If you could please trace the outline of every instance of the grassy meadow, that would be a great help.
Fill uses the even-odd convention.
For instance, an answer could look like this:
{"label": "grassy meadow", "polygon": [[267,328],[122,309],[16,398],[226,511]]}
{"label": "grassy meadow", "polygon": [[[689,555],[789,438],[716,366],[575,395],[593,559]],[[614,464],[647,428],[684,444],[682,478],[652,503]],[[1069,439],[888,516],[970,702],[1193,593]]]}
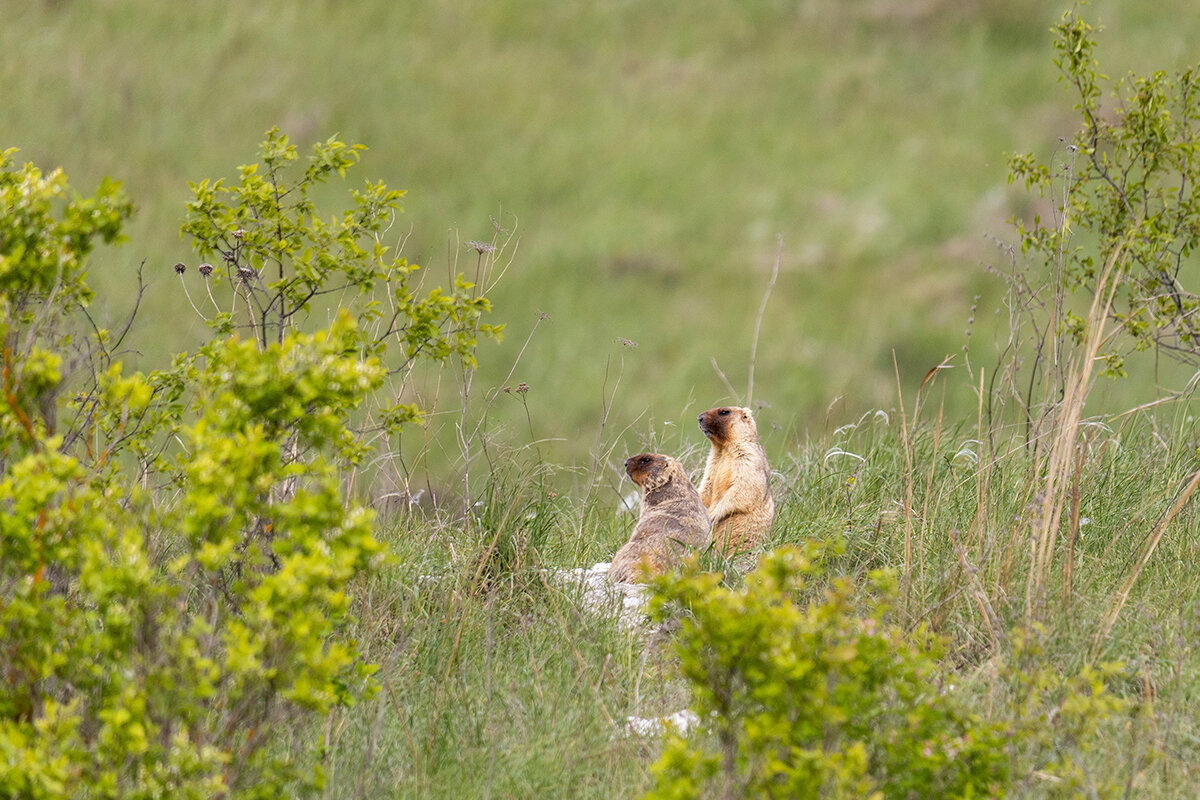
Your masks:
{"label": "grassy meadow", "polygon": [[[863,576],[870,570],[891,566],[903,581],[900,615],[909,629],[925,625],[950,640],[946,679],[982,719],[998,723],[1033,722],[1054,739],[1069,678],[1086,665],[1117,661],[1125,668],[1108,688],[1129,707],[1103,720],[1087,738],[1073,744],[1066,732],[1055,742],[1068,751],[1078,746],[1084,784],[1066,784],[1054,767],[1012,744],[1017,797],[1185,797],[1200,787],[1198,735],[1191,706],[1200,689],[1200,658],[1194,639],[1200,620],[1200,588],[1190,577],[1200,543],[1200,521],[1192,497],[1197,441],[1189,419],[1134,420],[1088,427],[1069,486],[1054,497],[1064,511],[1061,545],[1028,605],[1036,569],[1029,549],[1046,490],[1037,457],[1007,430],[984,431],[939,419],[936,406],[912,416],[871,414],[791,450],[777,465],[778,516],[769,547],[813,539],[841,544],[828,566],[831,575]],[[361,639],[381,666],[381,694],[309,733],[325,742],[329,797],[637,797],[651,786],[658,738],[629,735],[625,717],[655,718],[685,708],[690,690],[678,672],[669,639],[651,628],[624,629],[612,615],[584,610],[577,593],[546,577],[544,569],[606,560],[627,535],[632,517],[613,512],[609,501],[545,495],[537,473],[499,475],[503,490],[487,495],[474,522],[449,529],[420,515],[402,516],[384,528],[399,560],[355,593]],[[1011,668],[1044,676],[1033,691],[1011,677]],[[1038,649],[1018,656],[1014,642],[1029,629]],[[734,586],[742,579],[736,566],[717,563]]]}
{"label": "grassy meadow", "polygon": [[[1200,794],[1200,734],[1191,705],[1200,694],[1200,585],[1193,579],[1200,529],[1193,497],[1198,441],[1190,398],[1124,414],[1186,384],[1190,372],[1146,355],[1122,382],[1084,382],[1089,402],[1064,433],[1031,438],[1006,407],[990,415],[985,399],[1020,395],[1024,387],[979,391],[1005,365],[1008,220],[1050,208],[1007,182],[1006,155],[1029,150],[1050,161],[1078,126],[1068,94],[1056,83],[1048,29],[1065,9],[1029,0],[890,0],[663,4],[448,0],[422,3],[0,2],[0,144],[86,188],[107,175],[123,181],[137,208],[126,243],[91,258],[99,312],[117,319],[131,307],[141,264],[148,289],[127,361],[146,371],[206,338],[170,266],[198,261],[178,234],[191,180],[233,176],[274,124],[301,146],[334,134],[369,147],[350,182],[376,178],[409,192],[394,231],[409,259],[428,267],[427,287],[476,268],[468,241],[499,241],[489,321],[508,325],[503,343],[482,342],[470,390],[432,370],[409,392],[431,412],[427,424],[391,446],[377,491],[423,487],[453,499],[466,472],[472,503],[427,513],[384,506],[379,533],[397,557],[354,590],[357,640],[379,668],[379,694],[313,728],[277,732],[279,754],[320,739],[327,797],[635,797],[650,787],[659,740],[625,735],[624,718],[672,713],[689,701],[668,642],[582,610],[576,593],[547,579],[545,570],[604,562],[629,534],[624,457],[647,449],[676,455],[697,481],[708,448],[693,419],[710,405],[753,402],[773,470],[778,513],[770,545],[815,539],[841,543],[829,569],[848,576],[887,566],[902,574],[901,620],[949,637],[948,673],[981,718],[1004,721],[1017,712],[998,673],[1019,626],[1039,630],[1038,665],[1063,676],[1102,660],[1126,665],[1115,691],[1133,710],[1104,721],[1078,756],[1097,796],[1168,798]],[[1183,0],[1152,4],[1097,0],[1085,13],[1103,26],[1098,56],[1106,73],[1181,68],[1195,60],[1200,18]],[[1021,762],[1020,797],[1074,796],[1040,765]],[[1052,690],[1029,705],[1054,728]],[[1053,483],[1052,452],[1067,459]]]}
{"label": "grassy meadow", "polygon": [[[843,399],[834,424],[894,401],[893,353],[906,389],[948,354],[960,354],[974,296],[982,295],[972,334],[987,358],[1003,287],[984,267],[1004,260],[990,239],[1011,240],[1008,218],[1036,210],[1039,204],[1006,182],[1006,154],[1030,151],[1048,159],[1075,128],[1069,95],[1056,83],[1048,29],[1063,9],[1035,2],[693,3],[684,5],[505,2],[256,4],[233,12],[225,3],[79,2],[9,3],[1,36],[4,102],[0,140],[42,166],[61,165],[80,187],[107,175],[123,181],[138,207],[127,245],[93,261],[103,309],[115,319],[129,306],[139,263],[149,285],[137,366],[151,369],[171,350],[194,346],[204,331],[183,298],[169,266],[197,260],[178,233],[190,180],[234,176],[236,166],[253,160],[264,130],[277,125],[301,146],[336,133],[370,147],[351,184],[371,177],[408,191],[405,214],[394,227],[409,260],[429,266],[431,285],[472,267],[465,241],[492,239],[495,224],[515,232],[510,266],[493,288],[494,321],[508,324],[505,342],[482,349],[477,394],[524,381],[534,435],[557,462],[587,456],[618,374],[621,390],[608,415],[608,427],[631,428],[626,448],[719,402],[745,402],[754,325],[782,237],[779,275],[762,319],[753,396],[779,453],[824,421],[831,401]],[[1099,55],[1110,73],[1185,65],[1193,16],[1186,5],[1097,2],[1088,13],[1106,26]],[[526,410],[503,397],[490,416],[502,430],[526,434]],[[457,409],[453,399],[424,397],[438,445]],[[1152,388],[1123,386],[1121,400],[1143,401]]]}

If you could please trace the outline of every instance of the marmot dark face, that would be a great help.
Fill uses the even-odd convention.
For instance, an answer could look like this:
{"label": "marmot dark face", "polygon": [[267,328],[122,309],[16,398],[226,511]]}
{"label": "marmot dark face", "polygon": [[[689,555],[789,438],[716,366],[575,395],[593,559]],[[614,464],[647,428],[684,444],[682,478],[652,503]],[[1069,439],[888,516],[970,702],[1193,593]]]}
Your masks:
{"label": "marmot dark face", "polygon": [[626,460],[625,465],[626,471],[630,478],[640,487],[645,486],[648,480],[659,477],[667,467],[667,459],[664,455],[647,453],[634,456]]}
{"label": "marmot dark face", "polygon": [[712,441],[716,443],[725,443],[735,438],[733,434],[735,426],[741,422],[749,422],[753,428],[753,419],[749,409],[738,407],[718,407],[706,411],[697,416],[700,430]]}

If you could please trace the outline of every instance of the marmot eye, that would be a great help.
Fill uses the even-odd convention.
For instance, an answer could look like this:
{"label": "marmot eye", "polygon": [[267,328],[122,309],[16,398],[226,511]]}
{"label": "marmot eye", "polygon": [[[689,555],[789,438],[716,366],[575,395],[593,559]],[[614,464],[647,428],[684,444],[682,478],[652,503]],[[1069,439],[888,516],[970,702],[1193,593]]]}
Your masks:
{"label": "marmot eye", "polygon": [[728,409],[723,409],[718,410],[718,415],[721,416],[725,416],[729,414],[730,413]]}
{"label": "marmot eye", "polygon": [[643,456],[640,460],[641,463],[646,464],[650,463],[654,460],[651,457],[647,456]]}

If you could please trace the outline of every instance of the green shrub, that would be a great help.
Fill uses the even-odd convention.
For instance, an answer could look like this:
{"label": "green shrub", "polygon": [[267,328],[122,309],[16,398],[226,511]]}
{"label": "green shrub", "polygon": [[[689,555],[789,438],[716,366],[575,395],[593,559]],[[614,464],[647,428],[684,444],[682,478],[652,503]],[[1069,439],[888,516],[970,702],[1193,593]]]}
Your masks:
{"label": "green shrub", "polygon": [[[185,227],[205,252],[226,236],[235,243],[225,263],[235,284],[234,313],[216,313],[214,340],[157,373],[127,375],[112,356],[109,332],[92,325],[89,336],[78,335],[82,310],[90,298],[83,266],[96,240],[115,241],[131,208],[115,184],[105,182],[92,198],[70,196],[62,173],[12,167],[8,152],[0,165],[0,606],[0,797],[276,797],[322,786],[321,745],[305,733],[308,723],[373,691],[371,672],[348,633],[348,586],[384,558],[369,511],[343,499],[341,479],[369,450],[350,420],[384,385],[386,344],[398,338],[406,359],[457,357],[471,364],[477,333],[499,334],[479,320],[489,304],[480,291],[459,277],[450,295],[434,288],[421,298],[404,281],[418,268],[384,256],[381,230],[397,211],[398,193],[370,183],[341,222],[323,223],[307,193],[313,185],[350,165],[357,150],[330,139],[318,147],[299,181],[283,185],[283,167],[297,157],[285,139],[272,132],[263,146],[268,178],[245,166],[238,191],[203,182]],[[314,298],[341,291],[359,292],[360,304],[348,298],[329,327],[306,333],[299,324]],[[57,400],[75,367],[71,425],[56,433]],[[382,427],[395,431],[418,410],[399,405],[385,410]],[[387,284],[391,306],[386,324],[371,290]]]}
{"label": "green shrub", "polygon": [[[420,295],[421,268],[395,253],[384,237],[403,210],[399,202],[405,193],[369,180],[361,190],[350,190],[350,208],[326,220],[311,195],[334,175],[342,177],[358,160],[363,144],[347,145],[334,137],[315,145],[305,164],[287,136],[272,128],[260,147],[260,163],[240,166],[238,184],[205,180],[190,185],[194,196],[181,230],[201,255],[218,261],[202,274],[213,310],[202,314],[216,331],[245,330],[262,346],[281,340],[334,298],[339,306],[352,307],[360,323],[361,345],[379,356],[390,342],[398,343],[404,357],[390,367],[395,370],[419,357],[443,361],[453,354],[472,364],[478,335],[498,337],[502,328],[480,321],[491,305],[478,286],[458,274],[448,294],[440,286]],[[232,289],[231,311],[222,310],[210,293],[226,283]]]}
{"label": "green shrub", "polygon": [[[1103,354],[1107,374],[1124,376],[1124,354],[1152,346],[1195,365],[1200,359],[1200,338],[1194,318],[1200,302],[1193,288],[1186,287],[1189,260],[1200,240],[1200,211],[1192,190],[1200,176],[1200,162],[1195,157],[1200,137],[1195,121],[1200,112],[1200,72],[1195,65],[1172,76],[1159,69],[1145,76],[1131,75],[1114,84],[1098,71],[1094,28],[1073,8],[1054,27],[1059,77],[1075,96],[1081,125],[1073,138],[1050,164],[1024,153],[1010,158],[1010,181],[1019,181],[1054,201],[1050,220],[1035,216],[1030,226],[1018,222],[1022,251],[1049,270],[1058,289],[1081,293],[1086,297],[1112,295],[1111,315],[1120,325],[1121,337],[1110,343]],[[1082,342],[1089,323],[1057,300],[1051,333]],[[1116,101],[1113,109],[1102,108],[1102,98],[1110,93]]]}
{"label": "green shrub", "polygon": [[[654,771],[658,781],[649,798],[724,797],[963,797],[995,795],[1007,782],[1008,769],[999,729],[967,714],[941,681],[939,641],[919,631],[911,635],[887,620],[895,587],[891,572],[873,572],[862,592],[847,578],[833,579],[821,590],[814,586],[822,577],[817,547],[785,547],[766,557],[739,591],[720,586],[720,575],[692,573],[658,582],[654,606],[661,617],[676,605],[685,609],[677,647],[683,673],[693,687],[693,710],[712,723],[714,739],[671,736]],[[807,604],[801,597],[818,592],[820,596]]]}
{"label": "green shrub", "polygon": [[[1128,678],[1123,665],[1108,662],[1071,672],[1049,663],[1040,650],[1040,631],[1013,631],[1007,656],[993,658],[974,675],[956,674],[945,658],[943,641],[920,628],[909,631],[890,621],[897,586],[891,571],[873,571],[863,578],[831,577],[822,563],[829,548],[811,544],[783,547],[765,557],[739,590],[721,586],[721,575],[689,570],[677,578],[658,578],[652,608],[659,618],[682,616],[676,645],[681,671],[692,690],[692,707],[709,731],[685,737],[671,732],[652,771],[656,782],[647,798],[767,798],[771,797],[930,798],[1025,796],[1031,789],[1046,797],[1119,797],[1127,787],[1114,769],[1097,772],[1094,760],[1108,722],[1140,706],[1111,692],[1108,685]],[[1134,721],[1131,774],[1144,768],[1150,755],[1137,741],[1141,725]],[[985,718],[966,709],[989,709]],[[979,702],[981,687],[990,699]]]}
{"label": "green shrub", "polygon": [[[271,728],[307,712],[327,713],[335,703],[350,703],[371,669],[356,660],[354,643],[337,634],[347,606],[345,586],[380,550],[364,510],[344,507],[331,467],[320,462],[285,466],[282,440],[271,429],[288,415],[231,401],[230,384],[278,378],[280,361],[297,368],[304,360],[321,369],[299,369],[280,388],[299,394],[302,386],[327,404],[305,431],[301,441],[319,440],[347,402],[354,402],[379,375],[340,355],[346,336],[336,328],[325,337],[291,337],[262,354],[235,341],[211,350],[213,368],[234,368],[242,381],[221,380],[217,371],[202,374],[213,384],[200,392],[204,412],[185,430],[187,453],[180,457],[181,496],[163,509],[147,491],[103,479],[45,439],[8,465],[0,490],[0,531],[4,680],[0,690],[0,738],[4,752],[1,793],[22,797],[274,795],[284,781],[319,785],[319,774],[299,775],[267,747]],[[147,384],[137,377],[110,383],[110,399],[134,413],[151,395]],[[284,482],[295,484],[286,501],[270,501],[274,489]]]}

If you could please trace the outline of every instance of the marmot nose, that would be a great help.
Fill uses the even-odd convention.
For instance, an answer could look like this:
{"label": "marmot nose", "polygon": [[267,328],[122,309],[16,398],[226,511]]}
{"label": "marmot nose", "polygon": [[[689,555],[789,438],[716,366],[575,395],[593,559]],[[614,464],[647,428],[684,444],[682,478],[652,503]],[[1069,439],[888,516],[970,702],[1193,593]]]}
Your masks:
{"label": "marmot nose", "polygon": [[631,458],[626,459],[624,463],[627,470],[629,468],[631,463],[633,460],[632,456]]}
{"label": "marmot nose", "polygon": [[703,412],[697,416],[698,423],[699,422],[703,422],[704,416]]}

